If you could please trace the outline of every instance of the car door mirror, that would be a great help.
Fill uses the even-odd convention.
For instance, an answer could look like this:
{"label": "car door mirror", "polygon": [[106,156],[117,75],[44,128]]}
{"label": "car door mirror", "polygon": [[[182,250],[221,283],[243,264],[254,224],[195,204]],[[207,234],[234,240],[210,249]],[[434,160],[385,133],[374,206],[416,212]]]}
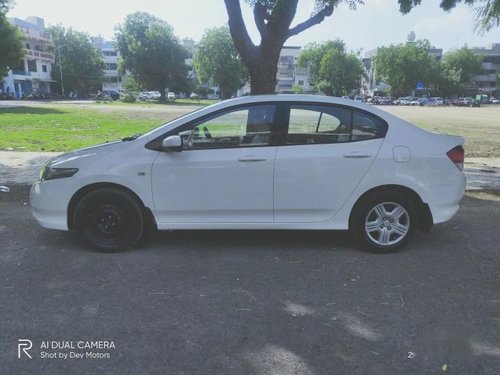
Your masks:
{"label": "car door mirror", "polygon": [[166,138],[162,141],[162,148],[166,151],[174,151],[178,152],[182,151],[182,146],[183,144],[181,136],[177,135],[173,135]]}

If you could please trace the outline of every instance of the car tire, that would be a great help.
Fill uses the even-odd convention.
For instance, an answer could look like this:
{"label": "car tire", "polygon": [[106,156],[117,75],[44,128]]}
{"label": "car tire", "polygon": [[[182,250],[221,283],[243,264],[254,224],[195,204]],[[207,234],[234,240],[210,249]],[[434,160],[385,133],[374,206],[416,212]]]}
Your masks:
{"label": "car tire", "polygon": [[97,250],[105,252],[109,252],[127,250],[136,244],[142,236],[144,228],[144,216],[142,206],[137,200],[128,193],[117,189],[109,188],[103,188],[91,192],[84,196],[78,203],[75,209],[73,219],[75,229],[85,241]]}
{"label": "car tire", "polygon": [[397,251],[406,245],[413,235],[418,225],[418,217],[414,202],[406,195],[398,191],[389,190],[374,193],[369,195],[364,198],[357,204],[353,213],[350,229],[360,243],[367,249],[373,252],[380,253],[389,253]]}

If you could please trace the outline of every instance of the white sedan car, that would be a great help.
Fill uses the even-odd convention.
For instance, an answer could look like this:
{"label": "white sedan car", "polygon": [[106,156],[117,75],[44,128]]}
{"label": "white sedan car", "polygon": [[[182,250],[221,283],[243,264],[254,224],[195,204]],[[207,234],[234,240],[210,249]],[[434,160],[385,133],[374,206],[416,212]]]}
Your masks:
{"label": "white sedan car", "polygon": [[50,161],[41,172],[40,179],[31,188],[31,206],[34,217],[43,227],[62,230],[75,229],[91,245],[100,250],[110,251],[128,248],[139,242],[146,224],[152,222],[159,230],[204,229],[281,229],[350,230],[368,248],[381,252],[393,251],[406,243],[417,229],[428,231],[432,225],[449,220],[457,211],[465,189],[463,138],[453,136],[433,134],[379,109],[357,102],[337,98],[301,95],[248,96],[220,102],[184,116],[144,134],[62,155]]}

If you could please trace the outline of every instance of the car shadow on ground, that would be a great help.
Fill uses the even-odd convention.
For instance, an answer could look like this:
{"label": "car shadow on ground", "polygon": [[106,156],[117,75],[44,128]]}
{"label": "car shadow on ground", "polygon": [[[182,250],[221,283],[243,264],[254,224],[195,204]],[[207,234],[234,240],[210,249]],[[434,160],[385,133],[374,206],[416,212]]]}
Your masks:
{"label": "car shadow on ground", "polygon": [[253,248],[258,249],[277,246],[284,249],[301,249],[314,247],[315,249],[332,250],[350,247],[356,247],[356,243],[347,231],[322,231],[290,230],[180,230],[178,231],[155,231],[148,233],[142,241],[140,247],[146,249],[150,247],[169,246],[177,248],[182,247],[187,247],[191,248],[196,245],[205,249],[231,248],[237,250],[239,247],[244,248]]}

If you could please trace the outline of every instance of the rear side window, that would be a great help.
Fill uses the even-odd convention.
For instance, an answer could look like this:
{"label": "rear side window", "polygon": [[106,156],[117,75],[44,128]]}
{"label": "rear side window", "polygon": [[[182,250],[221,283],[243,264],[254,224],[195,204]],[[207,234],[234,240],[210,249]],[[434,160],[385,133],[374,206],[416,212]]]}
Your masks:
{"label": "rear side window", "polygon": [[293,104],[290,106],[289,119],[289,127],[285,142],[286,145],[321,144],[341,143],[361,141],[379,138],[383,138],[387,130],[387,125],[384,121],[373,115],[356,109],[346,107],[326,105],[313,105]]}
{"label": "rear side window", "polygon": [[353,113],[352,134],[351,141],[359,141],[384,137],[386,132],[386,125],[378,118],[366,113],[354,110]]}
{"label": "rear side window", "polygon": [[345,142],[349,141],[349,128],[351,121],[351,114],[349,110],[338,107],[316,106],[296,105],[292,105],[290,111],[289,128],[285,143],[288,145],[305,144],[317,144]]}

